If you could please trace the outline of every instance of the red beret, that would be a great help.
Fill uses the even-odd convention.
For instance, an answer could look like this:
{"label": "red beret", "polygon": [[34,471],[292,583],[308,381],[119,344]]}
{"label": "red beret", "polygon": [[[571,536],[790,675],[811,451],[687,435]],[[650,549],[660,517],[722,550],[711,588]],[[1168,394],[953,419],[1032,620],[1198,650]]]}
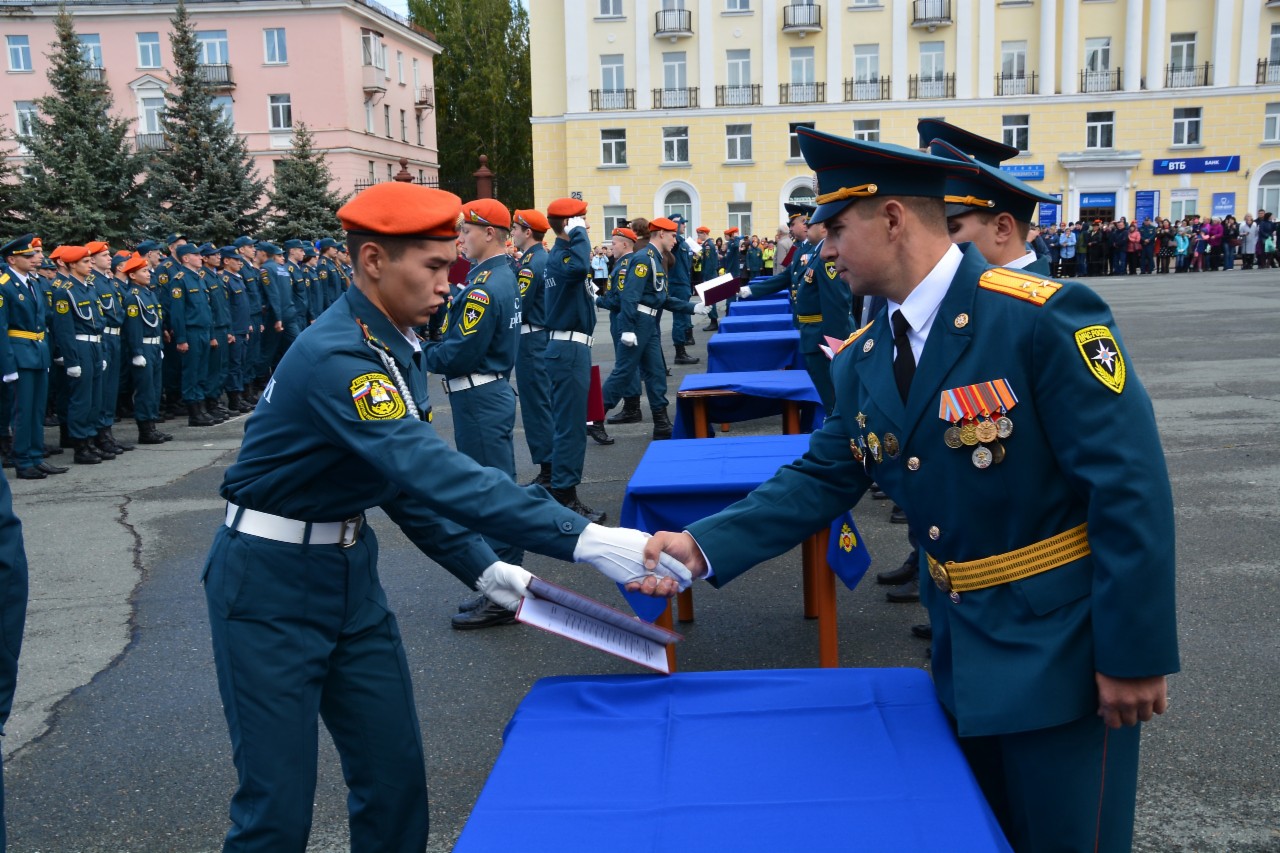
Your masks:
{"label": "red beret", "polygon": [[42,237],[36,236],[31,240],[30,245],[30,249],[42,249]]}
{"label": "red beret", "polygon": [[83,246],[62,246],[57,249],[59,259],[68,264],[73,264],[84,259],[90,255],[87,248]]}
{"label": "red beret", "polygon": [[625,238],[634,242],[638,240],[637,236],[632,229],[624,227],[614,228],[611,236],[620,236]]}
{"label": "red beret", "polygon": [[676,232],[678,228],[677,224],[669,218],[663,217],[659,217],[649,221],[649,225],[650,231],[658,230],[661,231]]}
{"label": "red beret", "polygon": [[739,232],[739,228],[735,226],[724,230],[724,235],[728,236],[736,234]]}
{"label": "red beret", "polygon": [[94,255],[109,250],[109,246],[106,242],[98,241],[90,241],[83,246],[87,251],[89,255]]}
{"label": "red beret", "polygon": [[457,235],[457,223],[461,210],[461,199],[449,192],[409,183],[392,181],[377,184],[359,193],[336,212],[345,230],[351,233],[393,236],[426,239],[455,239]]}
{"label": "red beret", "polygon": [[551,202],[547,210],[547,215],[568,218],[586,215],[587,203],[583,200],[572,198],[560,198]]}
{"label": "red beret", "polygon": [[696,230],[697,233],[702,234],[710,234],[710,229],[706,226],[699,226]]}
{"label": "red beret", "polygon": [[509,229],[511,224],[511,215],[508,209],[494,198],[469,201],[462,206],[462,220],[467,223],[491,226],[505,229]]}
{"label": "red beret", "polygon": [[540,211],[531,209],[532,210],[516,210],[514,214],[514,221],[536,232],[545,232],[551,229],[546,218]]}
{"label": "red beret", "polygon": [[126,260],[121,263],[119,267],[119,271],[127,275],[134,271],[147,267],[146,260],[140,254],[135,253]]}

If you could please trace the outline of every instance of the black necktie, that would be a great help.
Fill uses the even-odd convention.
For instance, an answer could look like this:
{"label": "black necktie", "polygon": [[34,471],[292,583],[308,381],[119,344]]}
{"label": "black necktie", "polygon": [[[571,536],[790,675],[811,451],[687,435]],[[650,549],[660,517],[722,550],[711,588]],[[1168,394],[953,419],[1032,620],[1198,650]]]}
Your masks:
{"label": "black necktie", "polygon": [[894,334],[895,355],[894,366],[894,376],[902,401],[906,402],[911,384],[915,371],[916,365],[908,335],[911,326],[901,311],[897,310],[892,314],[891,321]]}

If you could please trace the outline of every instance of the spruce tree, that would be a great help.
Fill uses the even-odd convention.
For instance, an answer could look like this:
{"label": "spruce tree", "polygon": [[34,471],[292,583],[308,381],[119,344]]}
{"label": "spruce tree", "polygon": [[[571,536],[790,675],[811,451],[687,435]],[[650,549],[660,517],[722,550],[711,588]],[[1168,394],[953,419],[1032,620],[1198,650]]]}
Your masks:
{"label": "spruce tree", "polygon": [[85,57],[71,17],[63,5],[55,18],[56,41],[51,45],[49,79],[53,93],[35,101],[38,112],[30,134],[16,138],[28,152],[28,175],[16,188],[16,205],[29,229],[41,235],[49,244],[62,243],[80,244],[97,238],[120,245],[126,238],[137,239],[137,219],[140,197],[136,179],[144,166],[144,159],[132,151],[131,123],[111,114],[113,99],[102,77],[93,73],[89,60]]}
{"label": "spruce tree", "polygon": [[155,153],[145,184],[146,196],[143,223],[148,234],[157,235],[179,232],[217,243],[228,243],[240,234],[256,234],[264,216],[265,182],[259,178],[246,144],[214,104],[211,89],[199,72],[197,35],[184,2],[178,0],[170,36],[175,68],[168,91],[162,125],[167,147]]}
{"label": "spruce tree", "polygon": [[321,238],[326,236],[340,238],[343,232],[335,211],[348,199],[331,189],[333,179],[323,151],[317,151],[313,146],[313,135],[303,122],[295,126],[292,150],[276,166],[270,195],[271,219],[264,233],[270,239],[277,242],[293,237]]}
{"label": "spruce tree", "polygon": [[[21,233],[25,233],[25,217],[20,214],[18,194],[19,190],[18,175],[4,156],[0,154],[0,244]],[[15,138],[5,135],[0,141],[7,142],[15,142]],[[6,123],[6,116],[0,114],[0,124]]]}

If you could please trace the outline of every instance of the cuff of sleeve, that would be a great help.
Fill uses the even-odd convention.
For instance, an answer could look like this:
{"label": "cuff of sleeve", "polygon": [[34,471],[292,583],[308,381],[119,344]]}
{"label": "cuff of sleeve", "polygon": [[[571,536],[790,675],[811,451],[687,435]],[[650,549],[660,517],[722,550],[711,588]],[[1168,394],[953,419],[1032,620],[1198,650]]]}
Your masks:
{"label": "cuff of sleeve", "polygon": [[683,531],[689,534],[693,540],[699,551],[707,568],[707,572],[701,579],[709,582],[715,575],[714,569],[709,558],[696,538],[687,530]]}

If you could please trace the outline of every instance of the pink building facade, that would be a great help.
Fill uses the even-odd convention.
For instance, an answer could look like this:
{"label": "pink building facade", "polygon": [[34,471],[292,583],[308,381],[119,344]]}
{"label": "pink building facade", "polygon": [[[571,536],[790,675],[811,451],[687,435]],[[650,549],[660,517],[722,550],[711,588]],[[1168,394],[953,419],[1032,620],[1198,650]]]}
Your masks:
{"label": "pink building facade", "polygon": [[[269,179],[277,162],[291,149],[294,126],[303,122],[314,133],[316,146],[325,152],[338,189],[346,193],[390,177],[400,169],[399,160],[406,157],[411,175],[428,183],[438,179],[438,155],[434,105],[433,59],[442,49],[431,36],[372,0],[188,0],[187,6],[199,38],[201,67],[220,105],[255,157],[260,175]],[[112,90],[116,112],[134,123],[134,143],[141,149],[164,146],[160,118],[173,61],[169,40],[172,3],[128,2],[67,3],[85,51]],[[0,17],[0,114],[7,129],[20,132],[33,113],[35,100],[49,93],[48,72],[57,3],[35,0]],[[9,142],[0,147],[7,158],[21,162],[25,151]]]}

